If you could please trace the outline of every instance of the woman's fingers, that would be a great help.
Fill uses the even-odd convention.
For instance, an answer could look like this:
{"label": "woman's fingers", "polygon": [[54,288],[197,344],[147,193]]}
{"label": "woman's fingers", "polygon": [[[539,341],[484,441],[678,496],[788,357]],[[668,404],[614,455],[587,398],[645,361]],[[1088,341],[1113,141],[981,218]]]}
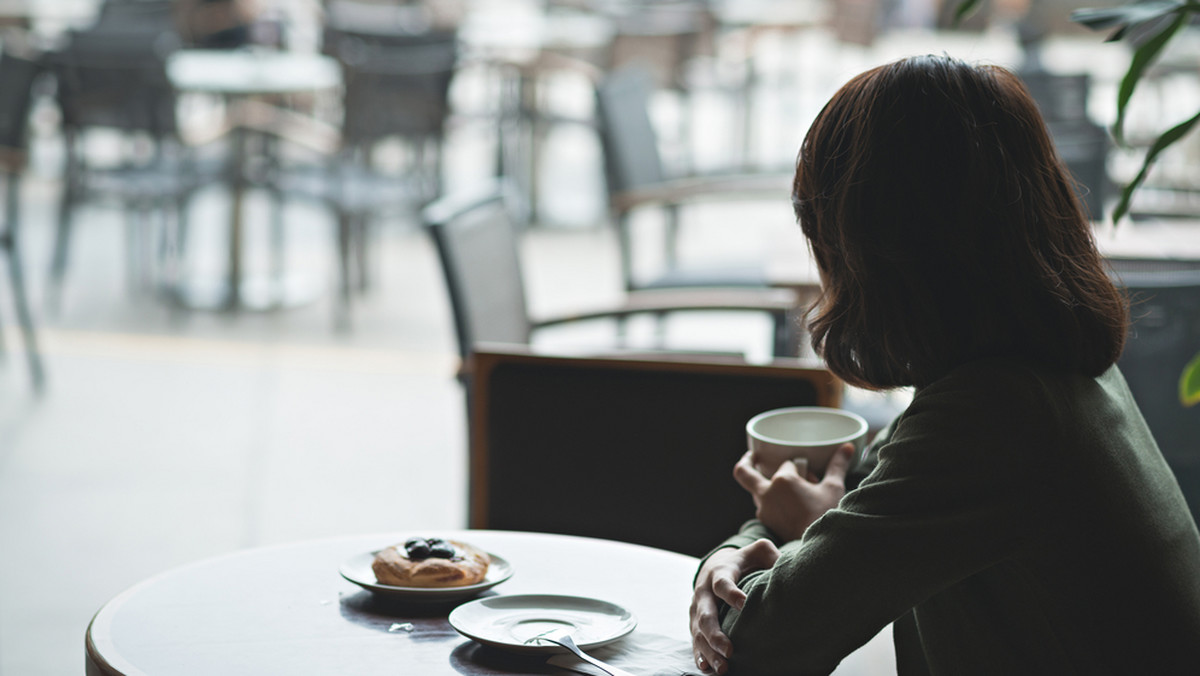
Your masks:
{"label": "woman's fingers", "polygon": [[780,557],[780,551],[770,539],[761,538],[742,549],[745,556],[741,574],[745,574],[757,570],[770,569]]}
{"label": "woman's fingers", "polygon": [[727,667],[729,656],[732,652],[732,644],[720,628],[718,605],[713,595],[698,591],[694,597],[691,612],[691,621],[693,653],[697,666],[706,673],[723,674]]}
{"label": "woman's fingers", "polygon": [[849,443],[841,445],[834,454],[830,461],[824,477],[824,481],[832,481],[837,483],[837,485],[844,486],[847,473],[855,452],[855,447]]}
{"label": "woman's fingers", "polygon": [[713,593],[722,601],[739,610],[743,609],[746,599],[746,595],[744,591],[739,588],[733,575],[728,572],[714,573],[712,587]]}
{"label": "woman's fingers", "polygon": [[753,495],[760,495],[769,484],[769,480],[760,473],[753,465],[751,454],[748,450],[734,466],[733,475],[738,484]]}

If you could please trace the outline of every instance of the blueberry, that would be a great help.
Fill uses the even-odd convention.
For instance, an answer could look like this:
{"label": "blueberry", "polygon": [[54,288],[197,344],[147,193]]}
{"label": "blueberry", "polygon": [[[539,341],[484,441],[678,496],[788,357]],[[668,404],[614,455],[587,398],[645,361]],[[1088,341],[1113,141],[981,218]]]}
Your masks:
{"label": "blueberry", "polygon": [[428,558],[432,553],[432,548],[423,540],[418,541],[406,546],[406,552],[409,559],[418,560]]}
{"label": "blueberry", "polygon": [[455,550],[453,546],[443,542],[429,547],[429,557],[449,559],[453,558],[455,554]]}
{"label": "blueberry", "polygon": [[418,543],[424,543],[428,541],[424,538],[415,537],[407,539],[404,544],[405,548],[411,547]]}

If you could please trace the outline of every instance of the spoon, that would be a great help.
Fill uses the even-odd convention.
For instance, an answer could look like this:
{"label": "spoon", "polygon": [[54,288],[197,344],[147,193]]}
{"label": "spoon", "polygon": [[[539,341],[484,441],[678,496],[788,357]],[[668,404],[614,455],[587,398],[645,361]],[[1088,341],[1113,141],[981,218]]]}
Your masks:
{"label": "spoon", "polygon": [[561,646],[583,660],[600,669],[611,676],[634,676],[628,672],[601,661],[583,652],[575,643],[569,630],[565,628],[555,628],[524,641],[528,644],[545,642]]}

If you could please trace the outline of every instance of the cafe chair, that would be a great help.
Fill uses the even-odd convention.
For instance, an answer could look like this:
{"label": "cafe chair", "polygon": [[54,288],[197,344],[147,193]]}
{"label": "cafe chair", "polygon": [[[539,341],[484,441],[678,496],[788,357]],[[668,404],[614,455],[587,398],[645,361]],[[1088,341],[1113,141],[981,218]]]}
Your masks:
{"label": "cafe chair", "polygon": [[[5,183],[3,224],[0,228],[0,250],[5,256],[9,274],[13,307],[25,346],[34,391],[40,392],[44,389],[45,373],[27,292],[22,255],[20,193],[21,177],[28,161],[28,124],[34,88],[43,69],[39,62],[21,57],[5,49],[0,55],[0,171]],[[0,353],[4,345],[0,339]]]}
{"label": "cafe chair", "polygon": [[[176,115],[176,95],[166,73],[166,58],[179,44],[175,33],[137,26],[127,28],[119,26],[72,31],[64,48],[50,57],[57,85],[56,96],[61,113],[66,158],[52,261],[49,300],[56,307],[65,279],[79,210],[87,203],[114,203],[125,211],[129,238],[128,265],[132,282],[151,280],[153,265],[171,265],[181,257],[187,234],[187,208],[191,197],[205,181],[193,159],[192,150],[181,140]],[[117,139],[116,148],[96,147],[96,137]],[[147,228],[139,227],[139,221],[150,224]]]}
{"label": "cafe chair", "polygon": [[679,159],[686,166],[692,165],[691,142],[694,127],[692,95],[699,84],[697,75],[703,71],[713,79],[710,67],[715,54],[719,22],[714,4],[705,0],[642,0],[631,2],[599,2],[593,3],[612,18],[614,30],[603,65],[604,72],[612,72],[634,64],[650,73],[654,92],[670,92],[679,113],[679,122],[673,138],[668,140],[679,150]]}
{"label": "cafe chair", "polygon": [[1019,75],[1038,105],[1059,154],[1076,182],[1076,189],[1091,220],[1096,221],[1104,219],[1104,207],[1113,190],[1108,170],[1108,161],[1112,143],[1104,127],[1093,121],[1088,112],[1088,104],[1091,93],[1091,76],[1085,73],[1067,74],[1050,73],[1040,68],[1020,69]]}
{"label": "cafe chair", "polygon": [[1167,462],[1173,470],[1196,520],[1200,523],[1200,411],[1186,407],[1180,401],[1178,391],[1179,378],[1186,365],[1200,350],[1200,260],[1109,258],[1108,262],[1113,279],[1126,291],[1130,303],[1131,327],[1124,350],[1118,364]]}
{"label": "cafe chair", "polygon": [[131,30],[174,31],[177,26],[177,10],[178,0],[103,0],[99,5],[95,21],[92,27],[99,28],[121,30]]}
{"label": "cafe chair", "polygon": [[503,174],[517,181],[532,222],[543,223],[543,156],[559,130],[567,126],[586,127],[588,135],[595,132],[594,111],[580,108],[577,101],[555,95],[553,89],[569,83],[569,79],[587,87],[602,74],[634,64],[647,70],[655,92],[668,96],[680,120],[667,140],[683,163],[691,164],[692,96],[698,87],[709,86],[719,78],[713,65],[720,26],[715,5],[704,0],[641,0],[612,2],[608,0],[550,0],[543,4],[538,43],[530,54],[493,56],[488,59],[516,77],[510,87],[518,92],[498,104],[508,148],[502,149]]}
{"label": "cafe chair", "polygon": [[551,327],[586,321],[623,319],[638,314],[658,315],[681,312],[742,311],[769,315],[773,326],[772,349],[775,355],[787,355],[793,350],[790,313],[796,306],[796,295],[786,290],[680,290],[629,293],[616,305],[578,311],[557,317],[532,317],[527,301],[517,231],[503,184],[489,184],[473,192],[451,195],[429,205],[422,213],[422,222],[433,239],[442,268],[451,305],[459,353],[465,365],[475,344],[482,342],[530,345],[536,332]]}
{"label": "cafe chair", "polygon": [[[375,178],[378,165],[373,154],[381,143],[391,140],[401,141],[411,155],[406,177],[411,199],[427,201],[437,197],[441,191],[442,151],[450,109],[449,90],[458,65],[459,44],[455,31],[433,31],[417,34],[376,34],[342,31],[326,31],[325,49],[341,62],[344,74],[343,121],[343,157],[338,169],[351,172],[342,182]],[[365,176],[353,174],[356,169]]]}
{"label": "cafe chair", "polygon": [[472,409],[470,413],[469,518],[470,528],[547,532],[620,540],[701,557],[755,515],[753,501],[732,479],[732,468],[746,448],[745,422],[762,411],[789,406],[840,406],[841,384],[827,369],[801,366],[794,361],[759,365],[713,358],[597,357],[553,356],[507,346],[482,345],[473,353]]}
{"label": "cafe chair", "polygon": [[277,182],[285,194],[316,200],[330,209],[336,218],[338,283],[337,324],[344,328],[349,324],[353,294],[369,289],[373,277],[369,257],[374,230],[382,219],[389,217],[412,222],[419,208],[442,193],[442,157],[450,106],[449,91],[458,63],[458,40],[454,31],[433,31],[417,34],[351,31],[326,28],[323,50],[337,59],[343,70],[342,115],[334,143],[321,151],[318,163],[297,163],[279,168]]}
{"label": "cafe chair", "polygon": [[463,4],[455,1],[445,2],[441,0],[321,0],[325,26],[337,30],[383,34],[417,34],[431,30],[437,31],[455,28],[462,20]]}
{"label": "cafe chair", "polygon": [[[724,261],[715,265],[689,264],[679,258],[679,243],[682,236],[682,217],[685,210],[716,202],[786,201],[791,192],[791,173],[762,173],[671,176],[663,162],[658,137],[649,109],[654,84],[646,69],[634,64],[608,73],[597,85],[595,91],[599,132],[603,154],[609,214],[616,228],[620,249],[623,282],[628,290],[680,287],[763,287],[769,284],[764,261]],[[665,220],[664,238],[658,252],[635,251],[634,243],[646,244],[647,238],[634,235],[635,217],[655,208],[661,211]],[[659,259],[649,274],[640,274],[639,268],[652,258]]]}

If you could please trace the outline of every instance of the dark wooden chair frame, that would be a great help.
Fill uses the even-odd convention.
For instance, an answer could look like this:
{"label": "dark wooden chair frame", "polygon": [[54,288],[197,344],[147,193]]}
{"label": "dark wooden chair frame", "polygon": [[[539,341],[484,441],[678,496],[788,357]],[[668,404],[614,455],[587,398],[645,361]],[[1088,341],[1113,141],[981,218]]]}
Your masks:
{"label": "dark wooden chair frame", "polygon": [[701,556],[754,514],[752,500],[731,478],[732,466],[745,451],[745,422],[757,412],[787,406],[841,406],[842,383],[826,369],[791,361],[752,365],[736,359],[679,355],[576,357],[538,353],[520,347],[484,345],[472,355],[469,481],[469,525],[473,528],[551,532],[615,539]]}

